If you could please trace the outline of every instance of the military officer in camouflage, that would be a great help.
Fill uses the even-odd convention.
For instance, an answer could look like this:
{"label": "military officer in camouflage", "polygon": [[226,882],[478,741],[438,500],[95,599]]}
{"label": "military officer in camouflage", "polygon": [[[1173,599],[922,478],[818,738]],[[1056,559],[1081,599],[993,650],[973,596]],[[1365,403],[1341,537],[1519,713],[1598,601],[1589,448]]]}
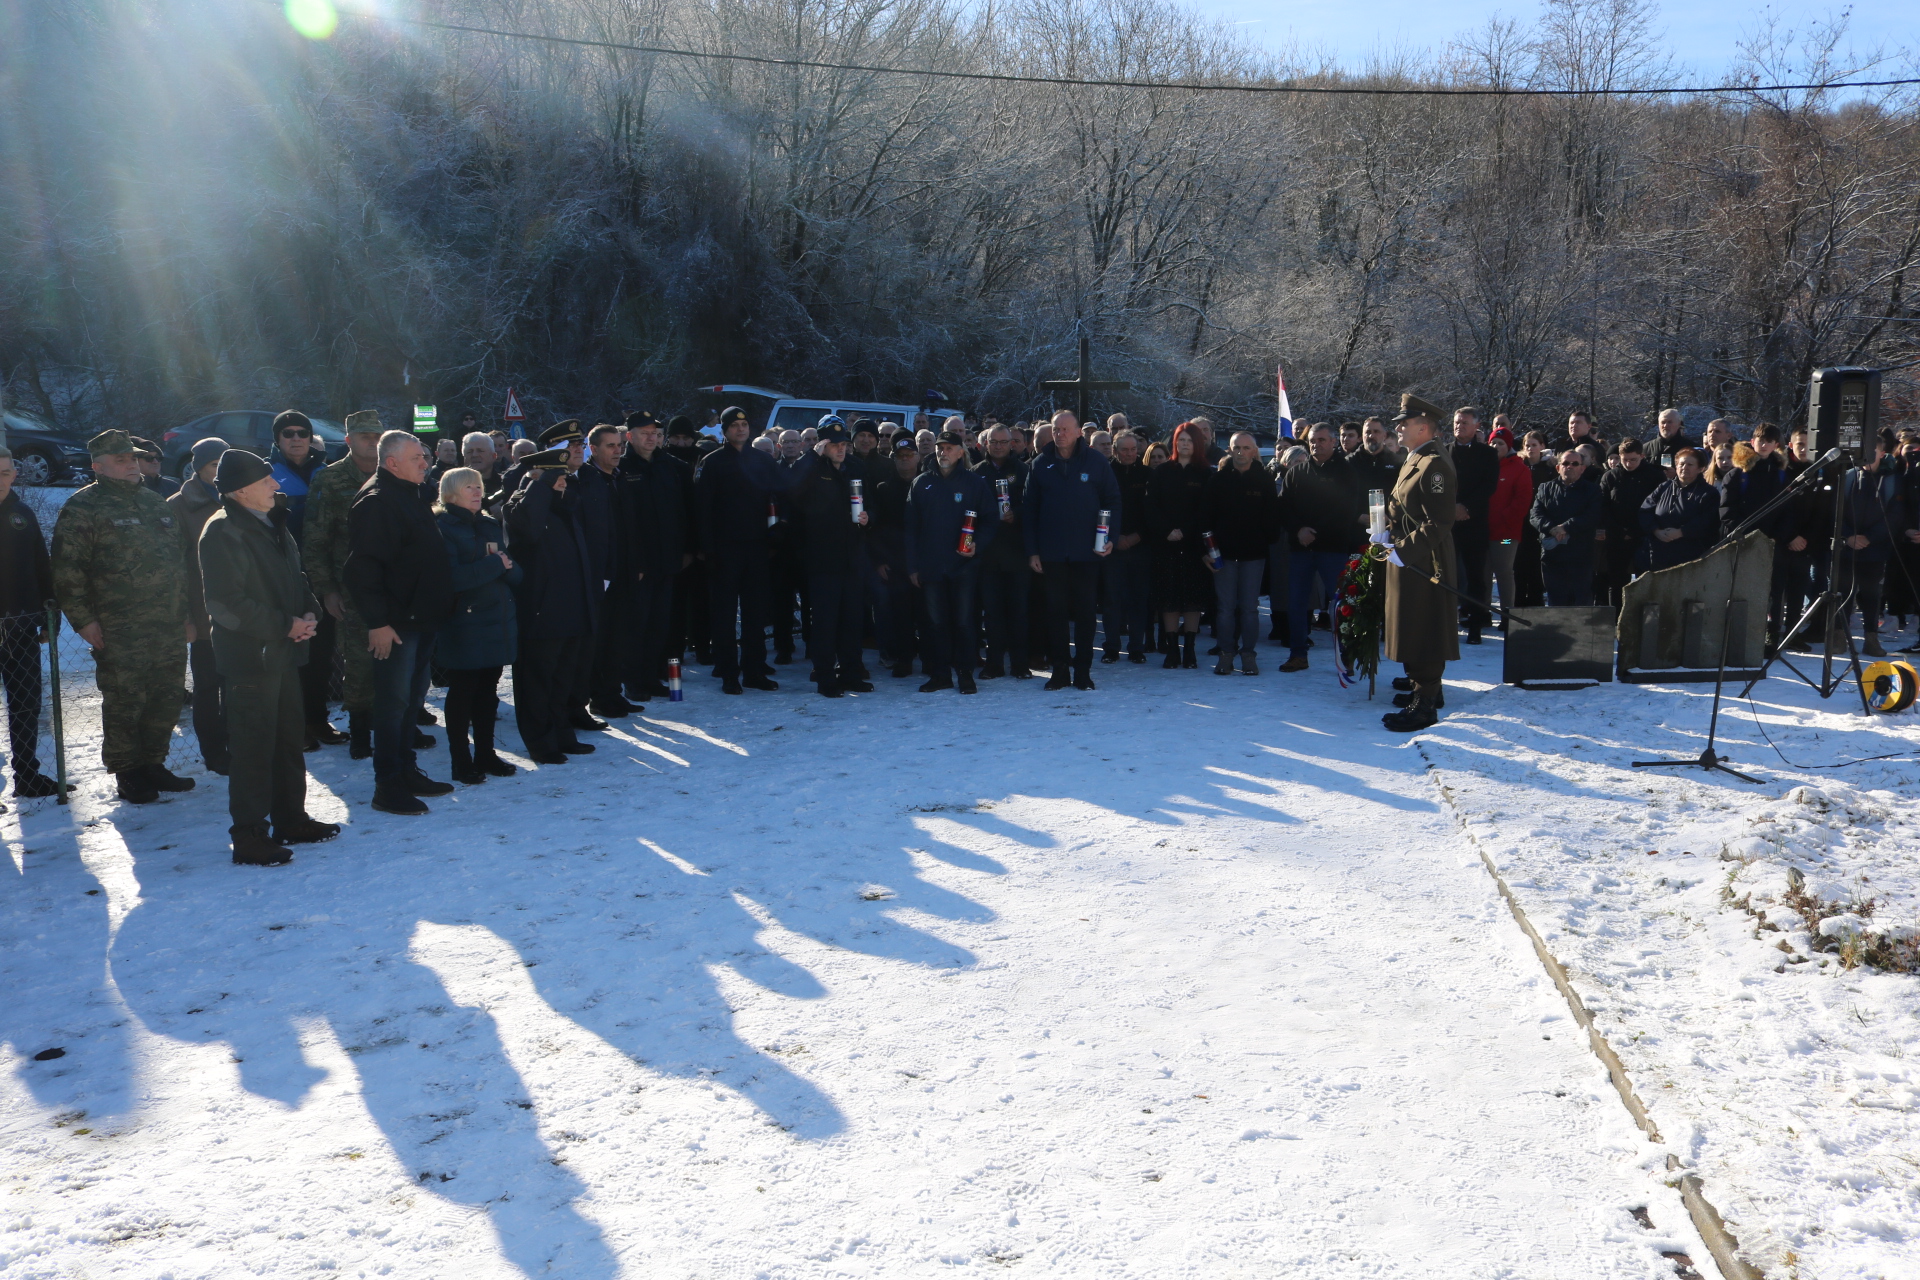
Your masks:
{"label": "military officer in camouflage", "polygon": [[373,657],[368,647],[367,628],[346,592],[343,575],[349,552],[348,515],[354,497],[377,470],[377,447],[383,428],[377,411],[365,410],[350,414],[345,421],[349,451],[346,457],[322,469],[311,487],[305,510],[303,560],[312,589],[336,624],[339,650],[345,667],[345,707],[349,715],[350,757],[364,760],[372,755]]}
{"label": "military officer in camouflage", "polygon": [[92,648],[102,703],[104,765],[116,778],[120,797],[134,804],[155,801],[161,791],[190,791],[195,782],[172,774],[164,763],[180,710],[188,646],[196,637],[188,617],[184,558],[176,517],[163,500],[144,485],[132,438],[123,430],[108,430],[88,441],[95,479],[63,505],[54,529],[51,560],[55,593],[68,622]]}

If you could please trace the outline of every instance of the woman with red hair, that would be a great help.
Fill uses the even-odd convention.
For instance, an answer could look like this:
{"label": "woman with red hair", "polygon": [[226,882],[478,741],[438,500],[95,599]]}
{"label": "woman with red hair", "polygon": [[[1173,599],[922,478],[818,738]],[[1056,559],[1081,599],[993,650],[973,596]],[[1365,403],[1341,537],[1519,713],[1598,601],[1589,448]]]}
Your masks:
{"label": "woman with red hair", "polygon": [[1172,459],[1153,469],[1147,485],[1147,536],[1151,551],[1151,596],[1162,615],[1163,648],[1167,655],[1162,668],[1197,668],[1197,637],[1202,613],[1213,606],[1213,584],[1204,562],[1206,505],[1211,473],[1204,456],[1201,433],[1191,422],[1184,422],[1173,431]]}

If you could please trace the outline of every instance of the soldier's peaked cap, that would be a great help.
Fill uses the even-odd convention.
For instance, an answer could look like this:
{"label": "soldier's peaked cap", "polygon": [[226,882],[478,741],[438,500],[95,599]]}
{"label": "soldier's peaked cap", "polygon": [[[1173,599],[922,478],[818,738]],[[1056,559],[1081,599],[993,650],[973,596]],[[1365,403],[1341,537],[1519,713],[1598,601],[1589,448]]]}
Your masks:
{"label": "soldier's peaked cap", "polygon": [[1398,423],[1413,418],[1424,418],[1436,424],[1442,421],[1446,416],[1443,410],[1430,402],[1412,393],[1402,393],[1400,411],[1391,421]]}
{"label": "soldier's peaked cap", "polygon": [[578,419],[569,419],[555,424],[541,433],[537,440],[541,445],[550,447],[583,441],[584,435]]}
{"label": "soldier's peaked cap", "polygon": [[624,426],[626,430],[633,431],[645,426],[657,426],[661,425],[655,415],[649,411],[639,410],[628,413],[624,419]]}
{"label": "soldier's peaked cap", "polygon": [[88,441],[89,454],[94,457],[135,452],[135,446],[129,433],[118,428],[99,433]]}
{"label": "soldier's peaked cap", "polygon": [[522,465],[529,469],[538,470],[565,469],[568,465],[568,449],[563,445],[527,455],[522,459]]}

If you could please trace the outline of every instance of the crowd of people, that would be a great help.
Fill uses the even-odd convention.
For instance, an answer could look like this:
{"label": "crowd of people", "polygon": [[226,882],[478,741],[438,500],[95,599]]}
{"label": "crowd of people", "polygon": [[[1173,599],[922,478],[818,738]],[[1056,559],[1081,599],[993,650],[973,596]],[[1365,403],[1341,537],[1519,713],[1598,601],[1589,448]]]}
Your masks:
{"label": "crowd of people", "polygon": [[[293,846],[338,834],[306,813],[303,752],[336,745],[372,762],[376,811],[425,814],[426,799],[517,772],[495,749],[501,676],[511,670],[514,724],[526,758],[543,768],[595,750],[582,736],[672,693],[683,659],[709,667],[723,694],[776,690],[775,670],[803,654],[818,695],[833,699],[920,674],[919,692],[977,694],[981,681],[1046,676],[1045,688],[1093,691],[1095,662],[1197,669],[1209,621],[1214,675],[1257,674],[1262,593],[1289,673],[1307,670],[1343,570],[1370,539],[1391,548],[1385,656],[1406,666],[1389,729],[1434,723],[1445,662],[1496,624],[1492,605],[1615,605],[1632,575],[1698,557],[1809,464],[1805,435],[1762,424],[1737,443],[1723,421],[1694,442],[1669,410],[1651,440],[1606,442],[1580,412],[1554,437],[1405,396],[1398,418],[1310,425],[1268,460],[1251,433],[1220,440],[1204,417],[1159,436],[1114,415],[1088,433],[1070,411],[1028,424],[949,417],[937,432],[829,414],[807,431],[756,429],[744,409],[727,408],[705,433],[687,418],[630,413],[620,425],[560,422],[530,441],[475,430],[427,445],[366,411],[348,415],[346,455],[330,463],[302,412],[280,413],[269,458],[200,440],[179,486],[160,479],[153,445],[113,429],[90,441],[95,480],[61,509],[50,557],[0,458],[0,560],[8,609],[0,647],[35,645],[52,598],[93,650],[103,699],[103,759],[123,800],[140,805],[195,785],[165,765],[187,669],[193,673],[192,726],[208,770],[227,776],[234,861],[284,865]],[[1813,489],[1765,522],[1776,543],[1775,635],[1840,562],[1856,577],[1868,653],[1878,653],[1881,607],[1920,614],[1920,439],[1884,433],[1857,471],[1837,527],[1851,555],[1833,559],[1834,488]],[[49,795],[19,710],[39,702],[5,663],[17,794]],[[452,783],[429,777],[418,753],[434,745],[426,697],[441,686]],[[344,733],[328,719],[336,686],[348,718]]]}

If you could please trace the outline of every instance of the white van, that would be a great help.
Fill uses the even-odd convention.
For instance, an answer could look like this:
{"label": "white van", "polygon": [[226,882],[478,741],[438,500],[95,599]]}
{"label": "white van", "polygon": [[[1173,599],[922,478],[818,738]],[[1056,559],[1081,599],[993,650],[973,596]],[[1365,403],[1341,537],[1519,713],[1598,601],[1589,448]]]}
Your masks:
{"label": "white van", "polygon": [[872,418],[876,424],[892,420],[915,432],[923,428],[938,431],[946,418],[959,413],[958,409],[942,409],[931,412],[917,406],[836,400],[795,398],[781,391],[740,384],[723,384],[696,388],[701,394],[772,402],[763,414],[752,404],[740,404],[753,418],[755,435],[761,434],[768,424],[797,431],[817,426],[820,418],[830,413],[838,414],[851,430],[855,421],[861,418]]}

